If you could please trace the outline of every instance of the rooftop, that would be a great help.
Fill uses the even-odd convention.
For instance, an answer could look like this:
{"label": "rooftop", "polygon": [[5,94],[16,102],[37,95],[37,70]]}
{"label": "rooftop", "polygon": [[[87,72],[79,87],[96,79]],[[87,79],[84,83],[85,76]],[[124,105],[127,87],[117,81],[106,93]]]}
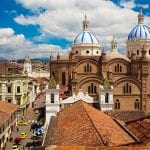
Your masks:
{"label": "rooftop", "polygon": [[140,141],[141,141],[146,144],[150,144],[150,116],[149,116],[139,119],[127,122],[127,123],[126,127],[140,139]]}
{"label": "rooftop", "polygon": [[[68,106],[63,109],[57,114],[57,118],[55,124],[55,130],[53,138],[54,142],[53,145],[74,146],[107,146],[105,145],[114,146],[127,145],[133,143],[135,143],[135,140],[114,121],[111,117],[104,113],[96,109],[84,102],[80,100]],[[51,132],[51,128],[49,127],[46,138],[47,139],[49,139],[49,136]],[[49,146],[51,142],[47,140],[46,140],[45,145],[45,146]]]}
{"label": "rooftop", "polygon": [[4,112],[0,111],[0,125],[1,125],[11,116],[9,114]]}
{"label": "rooftop", "polygon": [[105,113],[114,118],[122,121],[129,121],[141,118],[145,117],[145,116],[144,112],[140,110],[138,111],[124,111],[116,110],[112,110],[110,111],[106,111]]}
{"label": "rooftop", "polygon": [[16,111],[17,111],[18,108],[19,110],[19,105],[14,104],[10,103],[0,100],[0,111],[6,113],[10,115]]}

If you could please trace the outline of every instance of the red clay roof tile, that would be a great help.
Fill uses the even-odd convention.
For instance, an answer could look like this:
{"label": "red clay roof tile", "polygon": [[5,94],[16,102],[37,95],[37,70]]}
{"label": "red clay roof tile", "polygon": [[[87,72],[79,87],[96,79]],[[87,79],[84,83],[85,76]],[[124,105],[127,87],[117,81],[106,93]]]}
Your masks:
{"label": "red clay roof tile", "polygon": [[135,142],[134,139],[129,136],[113,119],[104,113],[81,101],[78,101],[60,111],[57,116],[56,130],[54,138],[55,142],[55,145],[59,145],[84,146],[103,146],[108,144],[110,146],[114,146],[130,144]]}

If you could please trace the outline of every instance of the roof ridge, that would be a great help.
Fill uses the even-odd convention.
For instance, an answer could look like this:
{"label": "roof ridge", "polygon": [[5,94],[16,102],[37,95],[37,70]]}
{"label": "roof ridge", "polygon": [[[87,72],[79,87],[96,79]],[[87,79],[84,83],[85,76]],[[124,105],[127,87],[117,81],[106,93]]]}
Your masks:
{"label": "roof ridge", "polygon": [[81,105],[82,104],[87,115],[94,128],[100,139],[104,147],[105,145],[106,147],[106,144],[101,135],[98,131],[94,123],[93,122],[93,121],[89,115],[84,105],[84,102],[86,105],[86,102],[81,101]]}

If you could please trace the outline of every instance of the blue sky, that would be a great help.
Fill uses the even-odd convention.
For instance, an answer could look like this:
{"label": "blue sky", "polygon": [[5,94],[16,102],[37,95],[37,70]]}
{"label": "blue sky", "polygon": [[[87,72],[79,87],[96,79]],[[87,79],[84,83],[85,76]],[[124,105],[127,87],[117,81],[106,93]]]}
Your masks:
{"label": "blue sky", "polygon": [[137,23],[137,16],[139,11],[139,7],[142,6],[143,8],[143,13],[145,16],[145,22],[148,26],[150,23],[150,5],[147,0],[132,0],[128,1],[124,0],[112,0],[114,1],[96,0],[91,1],[83,0],[74,0],[70,1],[66,0],[57,0],[57,2],[53,0],[1,0],[0,7],[0,45],[1,57],[13,59],[22,58],[27,55],[33,58],[38,57],[49,57],[51,52],[55,53],[60,52],[65,55],[67,51],[71,49],[71,45],[76,35],[80,33],[82,29],[82,21],[86,13],[90,22],[90,28],[92,32],[99,38],[101,42],[101,46],[105,48],[108,52],[110,49],[110,43],[114,34],[118,39],[118,46],[119,50],[125,53],[125,48],[127,36],[130,31]]}

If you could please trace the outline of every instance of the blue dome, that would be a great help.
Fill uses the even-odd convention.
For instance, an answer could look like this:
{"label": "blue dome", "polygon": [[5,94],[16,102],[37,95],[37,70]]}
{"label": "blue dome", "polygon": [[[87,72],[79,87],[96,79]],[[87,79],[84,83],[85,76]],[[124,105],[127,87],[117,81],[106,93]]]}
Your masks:
{"label": "blue dome", "polygon": [[128,40],[136,38],[137,39],[150,39],[150,28],[147,26],[143,24],[139,24],[135,26],[131,31],[128,36]]}
{"label": "blue dome", "polygon": [[81,33],[77,35],[74,41],[74,44],[99,44],[99,41],[91,32],[87,31],[82,31]]}

